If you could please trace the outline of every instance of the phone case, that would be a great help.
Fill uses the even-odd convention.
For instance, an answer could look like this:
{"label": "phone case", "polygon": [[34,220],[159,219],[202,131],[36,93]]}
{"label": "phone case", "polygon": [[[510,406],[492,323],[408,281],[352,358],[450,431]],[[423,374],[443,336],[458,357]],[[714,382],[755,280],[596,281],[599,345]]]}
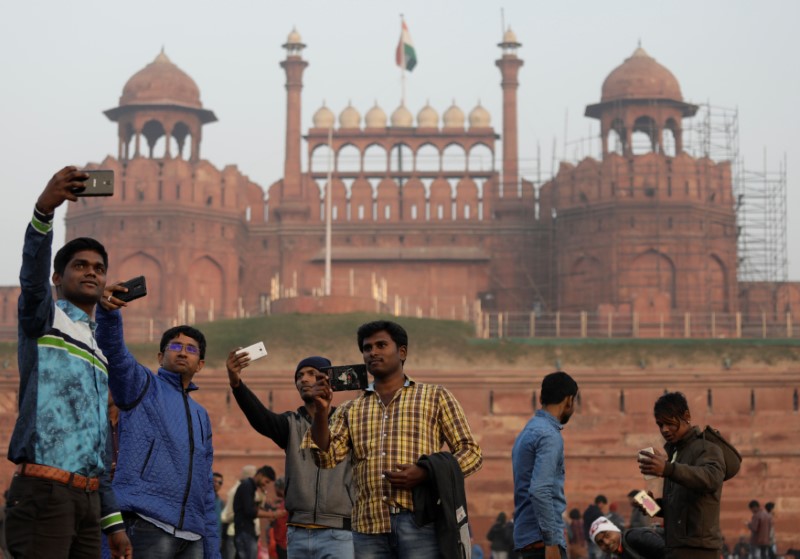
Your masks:
{"label": "phone case", "polygon": [[655,516],[661,509],[654,499],[649,496],[645,491],[640,491],[634,496],[634,500],[638,503],[644,508],[646,513],[651,517]]}
{"label": "phone case", "polygon": [[127,288],[128,292],[115,292],[113,297],[125,302],[129,302],[147,295],[147,290],[146,281],[144,276],[138,276],[127,281],[119,285]]}
{"label": "phone case", "polygon": [[114,192],[114,170],[87,170],[83,172],[88,173],[89,177],[85,182],[83,189],[75,189],[74,194],[79,197],[112,196]]}
{"label": "phone case", "polygon": [[[649,475],[643,475],[643,476],[645,480],[650,480],[655,479],[659,476]],[[650,453],[654,453],[654,448],[652,447],[646,447],[648,448],[641,449],[640,452],[641,454],[641,451],[646,451]]]}

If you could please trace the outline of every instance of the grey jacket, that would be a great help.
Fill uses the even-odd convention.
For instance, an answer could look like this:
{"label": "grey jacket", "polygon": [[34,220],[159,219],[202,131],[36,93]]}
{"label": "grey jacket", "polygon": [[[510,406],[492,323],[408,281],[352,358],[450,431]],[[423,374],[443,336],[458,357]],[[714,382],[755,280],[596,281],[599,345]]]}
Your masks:
{"label": "grey jacket", "polygon": [[242,381],[233,391],[236,401],[255,430],[273,441],[285,451],[285,474],[286,480],[285,507],[289,514],[288,523],[311,524],[346,530],[351,530],[351,511],[355,499],[352,487],[352,460],[345,460],[332,469],[321,469],[316,465],[310,450],[301,450],[300,445],[306,432],[311,427],[311,418],[302,405],[298,410],[276,414],[265,407]]}

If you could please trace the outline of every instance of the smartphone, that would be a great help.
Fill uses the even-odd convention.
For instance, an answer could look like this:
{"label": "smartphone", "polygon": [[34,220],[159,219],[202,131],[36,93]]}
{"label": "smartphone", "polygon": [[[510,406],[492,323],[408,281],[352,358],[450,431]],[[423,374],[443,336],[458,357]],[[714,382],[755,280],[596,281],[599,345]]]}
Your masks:
{"label": "smartphone", "polygon": [[[652,447],[649,447],[642,449],[639,451],[639,455],[641,455],[641,452],[647,452],[653,454],[654,452],[654,448]],[[655,479],[659,476],[649,475],[643,475],[644,479],[647,480]],[[637,458],[638,460],[638,455]]]}
{"label": "smartphone", "polygon": [[128,288],[128,292],[116,292],[112,295],[118,299],[125,302],[129,302],[147,295],[147,290],[146,281],[144,276],[138,276],[120,284],[120,286]]}
{"label": "smartphone", "polygon": [[362,390],[368,387],[368,382],[367,369],[365,364],[357,364],[355,365],[350,365],[326,367],[319,369],[322,371],[327,371],[331,388],[334,391]]}
{"label": "smartphone", "polygon": [[244,353],[248,355],[250,362],[267,356],[267,351],[263,342],[258,342],[247,347],[241,349],[236,352],[238,356],[239,355]]}
{"label": "smartphone", "polygon": [[112,196],[114,192],[114,170],[84,170],[84,172],[90,176],[84,182],[84,186],[73,189],[73,193],[79,197]]}
{"label": "smartphone", "polygon": [[655,516],[661,509],[654,499],[645,491],[643,490],[637,493],[634,497],[634,500],[642,506],[647,514],[651,517]]}

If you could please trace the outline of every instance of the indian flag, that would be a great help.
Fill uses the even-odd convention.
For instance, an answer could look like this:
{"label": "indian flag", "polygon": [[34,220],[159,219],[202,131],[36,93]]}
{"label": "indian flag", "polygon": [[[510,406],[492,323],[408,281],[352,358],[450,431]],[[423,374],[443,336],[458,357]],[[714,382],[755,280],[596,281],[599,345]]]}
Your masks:
{"label": "indian flag", "polygon": [[404,21],[403,20],[400,39],[396,51],[396,64],[402,68],[404,68],[409,71],[412,71],[416,65],[417,61],[415,49],[408,29]]}

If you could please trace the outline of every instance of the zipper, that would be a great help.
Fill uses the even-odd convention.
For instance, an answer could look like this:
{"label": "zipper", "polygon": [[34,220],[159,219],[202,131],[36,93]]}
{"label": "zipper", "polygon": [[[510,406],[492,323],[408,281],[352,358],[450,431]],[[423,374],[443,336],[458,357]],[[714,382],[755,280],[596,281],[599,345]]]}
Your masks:
{"label": "zipper", "polygon": [[181,508],[181,512],[179,521],[176,527],[179,530],[183,528],[183,523],[185,515],[185,511],[189,496],[191,487],[193,466],[194,448],[193,423],[187,394],[185,389],[182,389],[182,395],[186,413],[186,417],[188,425],[189,445],[189,465],[186,486]]}

